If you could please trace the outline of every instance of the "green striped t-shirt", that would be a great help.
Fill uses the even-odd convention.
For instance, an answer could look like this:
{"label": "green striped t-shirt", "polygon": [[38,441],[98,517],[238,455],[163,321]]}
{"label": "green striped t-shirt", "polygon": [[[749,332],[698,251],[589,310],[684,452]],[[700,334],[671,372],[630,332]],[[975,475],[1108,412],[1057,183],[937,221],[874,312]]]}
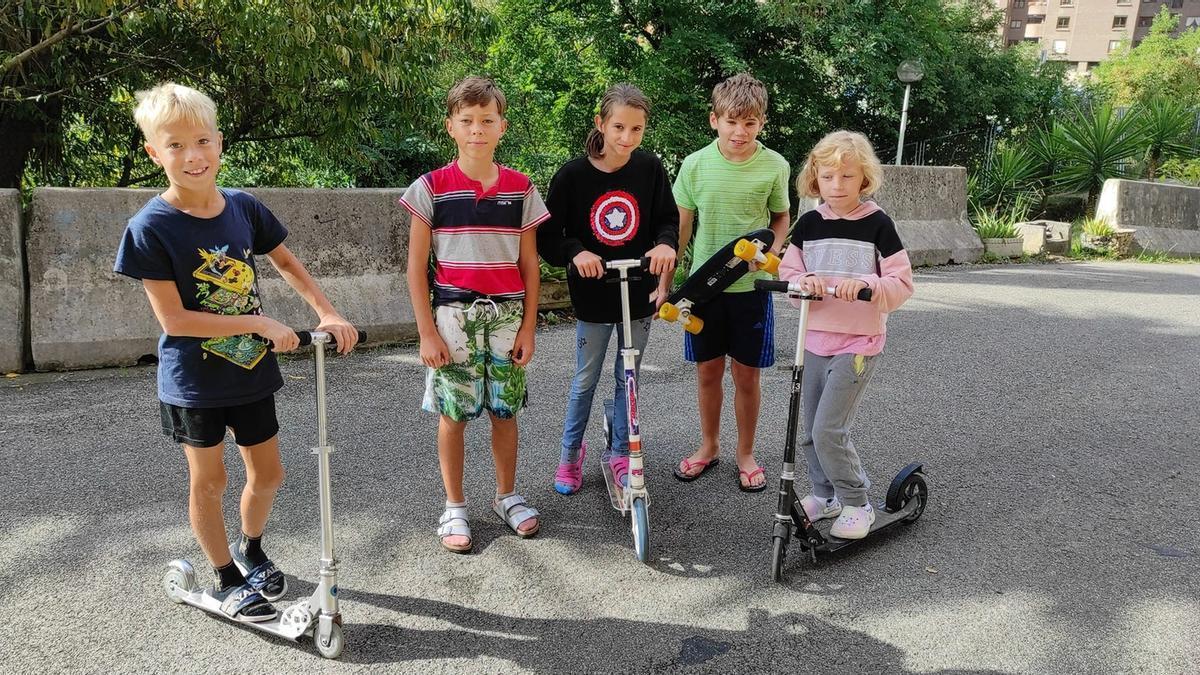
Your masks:
{"label": "green striped t-shirt", "polygon": [[[747,161],[736,163],[727,160],[720,152],[715,139],[710,145],[687,156],[682,163],[673,188],[673,195],[678,206],[693,211],[696,216],[693,229],[693,254],[689,274],[695,273],[699,267],[728,242],[753,230],[769,227],[771,213],[787,212],[790,207],[788,189],[789,165],[781,155],[758,142],[754,153]],[[730,286],[725,292],[742,292],[752,290],[755,278],[771,278],[765,271],[747,275]]]}

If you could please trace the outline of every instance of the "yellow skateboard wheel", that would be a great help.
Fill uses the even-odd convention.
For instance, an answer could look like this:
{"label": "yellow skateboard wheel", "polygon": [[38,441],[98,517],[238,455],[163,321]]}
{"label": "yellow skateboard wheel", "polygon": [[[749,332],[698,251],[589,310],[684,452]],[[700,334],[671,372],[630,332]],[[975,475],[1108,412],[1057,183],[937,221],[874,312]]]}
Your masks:
{"label": "yellow skateboard wheel", "polygon": [[704,323],[702,319],[696,316],[692,315],[687,317],[683,325],[686,331],[694,335],[702,331]]}
{"label": "yellow skateboard wheel", "polygon": [[745,261],[749,262],[754,260],[758,252],[758,248],[751,242],[742,238],[735,244],[734,251],[735,256]]}
{"label": "yellow skateboard wheel", "polygon": [[677,320],[680,314],[680,309],[671,303],[667,302],[660,306],[658,315],[660,319],[673,322]]}
{"label": "yellow skateboard wheel", "polygon": [[781,259],[776,255],[772,253],[766,253],[767,260],[766,263],[761,266],[761,269],[773,275],[778,275],[778,271],[781,261]]}

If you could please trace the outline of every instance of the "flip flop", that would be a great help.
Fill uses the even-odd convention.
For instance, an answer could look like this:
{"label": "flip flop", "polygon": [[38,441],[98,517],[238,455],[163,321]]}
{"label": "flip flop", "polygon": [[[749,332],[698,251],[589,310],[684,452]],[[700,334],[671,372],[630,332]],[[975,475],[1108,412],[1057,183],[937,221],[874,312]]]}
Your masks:
{"label": "flip flop", "polygon": [[[751,493],[756,493],[765,490],[767,486],[767,482],[765,479],[765,472],[763,466],[757,466],[754,470],[747,472],[739,469],[739,476],[738,483],[740,491]],[[756,475],[764,474],[764,481],[759,485],[755,486],[750,483]],[[745,477],[745,482],[742,481],[742,477]]]}
{"label": "flip flop", "polygon": [[719,457],[714,457],[709,460],[705,460],[691,461],[686,458],[682,460],[685,471],[690,471],[693,466],[702,466],[701,470],[697,473],[693,475],[680,471],[678,464],[673,470],[675,477],[682,482],[691,482],[699,478],[710,469],[719,464]]}

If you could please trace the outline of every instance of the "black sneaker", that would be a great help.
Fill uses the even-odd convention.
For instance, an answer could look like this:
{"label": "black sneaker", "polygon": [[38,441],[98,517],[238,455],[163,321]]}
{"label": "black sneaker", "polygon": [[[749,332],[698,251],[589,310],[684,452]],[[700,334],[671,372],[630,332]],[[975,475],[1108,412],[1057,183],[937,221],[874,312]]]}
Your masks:
{"label": "black sneaker", "polygon": [[219,590],[212,588],[204,590],[207,595],[220,602],[220,610],[227,617],[235,621],[244,622],[259,622],[268,621],[276,618],[278,614],[274,606],[264,599],[262,595],[248,584],[244,584]]}
{"label": "black sneaker", "polygon": [[266,601],[273,602],[283,597],[288,590],[286,576],[269,560],[257,566],[252,566],[250,562],[241,552],[237,545],[232,545],[230,549],[233,561],[245,577],[248,584],[255,590],[259,592]]}

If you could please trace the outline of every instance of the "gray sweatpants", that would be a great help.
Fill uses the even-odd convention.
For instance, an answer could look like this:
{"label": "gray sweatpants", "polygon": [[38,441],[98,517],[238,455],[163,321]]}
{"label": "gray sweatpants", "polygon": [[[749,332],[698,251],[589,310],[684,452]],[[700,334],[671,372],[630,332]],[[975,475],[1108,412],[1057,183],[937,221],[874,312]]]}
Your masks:
{"label": "gray sweatpants", "polygon": [[804,422],[801,439],[814,495],[824,500],[836,496],[842,504],[860,507],[868,503],[867,494],[870,484],[850,437],[850,429],[863,393],[879,357],[844,354],[829,357],[816,355],[805,350],[802,395]]}

